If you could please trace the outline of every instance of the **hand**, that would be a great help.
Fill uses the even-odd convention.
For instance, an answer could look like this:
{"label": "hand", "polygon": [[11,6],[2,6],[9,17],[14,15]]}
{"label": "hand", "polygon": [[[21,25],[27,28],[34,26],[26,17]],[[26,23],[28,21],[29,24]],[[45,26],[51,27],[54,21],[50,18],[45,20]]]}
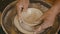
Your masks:
{"label": "hand", "polygon": [[29,0],[18,0],[16,5],[17,11],[18,18],[20,19],[22,11],[26,11],[28,7],[29,3]]}
{"label": "hand", "polygon": [[37,34],[42,33],[40,32],[47,28],[51,26],[53,26],[53,25],[55,21],[56,16],[60,13],[60,8],[59,4],[55,5],[57,4],[53,5],[51,9],[50,9],[46,12],[44,14],[40,19],[40,20],[44,20],[43,24],[39,25],[41,26],[35,30],[34,34]]}

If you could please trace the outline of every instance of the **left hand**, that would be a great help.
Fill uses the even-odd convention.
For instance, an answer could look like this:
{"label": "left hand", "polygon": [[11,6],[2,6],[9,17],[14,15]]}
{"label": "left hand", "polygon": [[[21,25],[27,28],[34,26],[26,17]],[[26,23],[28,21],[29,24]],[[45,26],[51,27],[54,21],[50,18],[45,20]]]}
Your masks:
{"label": "left hand", "polygon": [[[17,0],[17,2],[16,6],[18,18],[20,19],[22,11],[27,11],[27,9],[29,4],[29,0]],[[22,8],[23,8],[23,9],[22,10]]]}

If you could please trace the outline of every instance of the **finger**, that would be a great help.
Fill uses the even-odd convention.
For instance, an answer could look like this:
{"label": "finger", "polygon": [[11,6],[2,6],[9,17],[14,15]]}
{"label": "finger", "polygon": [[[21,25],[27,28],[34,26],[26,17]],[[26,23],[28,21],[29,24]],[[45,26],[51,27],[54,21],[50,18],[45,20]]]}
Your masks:
{"label": "finger", "polygon": [[41,32],[42,28],[40,27],[37,29],[35,29],[34,34],[42,33]]}
{"label": "finger", "polygon": [[39,34],[36,32],[34,32],[34,34]]}
{"label": "finger", "polygon": [[17,2],[16,7],[17,11],[18,19],[20,19],[22,10],[23,5],[22,5],[18,3]]}
{"label": "finger", "polygon": [[24,2],[23,0],[23,11],[27,11],[29,4],[29,0],[25,0]]}

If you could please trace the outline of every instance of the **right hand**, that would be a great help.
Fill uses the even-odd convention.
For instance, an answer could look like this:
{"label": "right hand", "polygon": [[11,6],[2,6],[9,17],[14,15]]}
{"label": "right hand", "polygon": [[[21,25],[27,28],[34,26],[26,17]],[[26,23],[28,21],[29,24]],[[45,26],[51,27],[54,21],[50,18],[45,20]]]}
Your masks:
{"label": "right hand", "polygon": [[40,32],[47,28],[51,26],[53,26],[53,25],[55,21],[56,16],[60,13],[60,2],[58,1],[59,2],[55,4],[50,8],[52,9],[50,9],[46,12],[44,14],[40,19],[40,20],[44,20],[44,22],[38,27],[40,28],[35,29],[35,30],[34,34],[37,34],[42,33]]}

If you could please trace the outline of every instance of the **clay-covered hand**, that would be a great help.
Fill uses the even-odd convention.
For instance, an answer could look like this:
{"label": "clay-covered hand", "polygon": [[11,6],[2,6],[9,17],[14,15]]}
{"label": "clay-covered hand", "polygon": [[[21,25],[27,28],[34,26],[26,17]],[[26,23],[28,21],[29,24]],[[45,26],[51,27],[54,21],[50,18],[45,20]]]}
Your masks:
{"label": "clay-covered hand", "polygon": [[18,18],[20,18],[21,14],[22,11],[26,11],[28,7],[29,3],[29,0],[17,0],[17,2],[16,6]]}
{"label": "clay-covered hand", "polygon": [[60,14],[60,3],[59,1],[57,5],[57,3],[54,5],[46,12],[44,14],[40,19],[40,20],[44,20],[43,24],[40,25],[39,28],[35,29],[35,30],[34,34],[39,34],[40,33],[45,29],[51,26],[53,26],[53,25],[55,21],[55,19],[58,14],[59,12]]}

